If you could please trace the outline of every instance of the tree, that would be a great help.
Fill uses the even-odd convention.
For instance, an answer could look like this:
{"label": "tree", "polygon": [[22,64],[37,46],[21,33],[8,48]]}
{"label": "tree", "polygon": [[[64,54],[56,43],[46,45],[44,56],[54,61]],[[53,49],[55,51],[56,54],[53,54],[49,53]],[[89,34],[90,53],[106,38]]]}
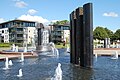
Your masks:
{"label": "tree", "polygon": [[100,26],[96,27],[96,28],[93,33],[94,39],[98,39],[103,40],[103,39],[108,38],[108,34],[107,33],[103,27],[98,27]]}
{"label": "tree", "polygon": [[106,28],[104,28],[107,33],[109,38],[113,40],[113,32],[110,30]]}
{"label": "tree", "polygon": [[61,21],[57,21],[52,24],[56,25],[64,25],[69,23],[69,21],[67,20],[63,20]]}
{"label": "tree", "polygon": [[120,29],[116,30],[116,32],[114,34],[114,39],[119,40],[120,40]]}

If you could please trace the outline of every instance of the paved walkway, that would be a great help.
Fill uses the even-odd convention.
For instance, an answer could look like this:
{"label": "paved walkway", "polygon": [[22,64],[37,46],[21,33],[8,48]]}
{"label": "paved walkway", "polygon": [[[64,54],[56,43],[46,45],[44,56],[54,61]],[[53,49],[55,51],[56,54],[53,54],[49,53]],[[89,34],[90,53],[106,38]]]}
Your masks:
{"label": "paved walkway", "polygon": [[[11,59],[17,58],[21,56],[21,54],[19,52],[18,54],[16,53],[17,54],[13,53],[15,54],[9,53],[4,53],[6,54],[1,53],[0,56],[0,60],[3,60],[7,57]],[[25,54],[24,55],[25,58],[31,58],[39,56],[38,55],[38,54],[34,52],[35,53]],[[10,48],[0,48],[0,52],[6,50],[10,50]],[[25,49],[23,47],[19,47],[19,49]]]}
{"label": "paved walkway", "polygon": [[[117,50],[119,57],[120,55],[120,48],[97,48],[99,49],[94,49],[93,53],[98,55],[99,56],[113,56]],[[21,56],[19,55],[13,55],[9,54],[11,55],[7,54],[0,54],[0,60],[5,59],[6,57],[13,58],[17,58]],[[32,54],[26,55],[23,56],[27,57],[37,57],[38,56],[37,53],[33,53],[35,54],[30,55]],[[10,50],[10,48],[0,48],[0,51],[6,50]],[[23,47],[19,47],[19,49],[23,49]]]}
{"label": "paved walkway", "polygon": [[103,56],[113,56],[117,50],[117,52],[120,57],[120,48],[97,48],[99,49],[94,49],[94,54],[97,54]]}
{"label": "paved walkway", "polygon": [[[9,47],[0,47],[0,51],[7,50],[11,50],[11,48]],[[25,49],[23,47],[19,47],[19,49]]]}

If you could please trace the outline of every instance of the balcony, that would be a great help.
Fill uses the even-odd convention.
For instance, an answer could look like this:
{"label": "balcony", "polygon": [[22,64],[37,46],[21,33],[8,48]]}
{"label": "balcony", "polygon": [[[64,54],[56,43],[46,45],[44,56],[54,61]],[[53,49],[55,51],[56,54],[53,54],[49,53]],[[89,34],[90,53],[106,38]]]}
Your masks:
{"label": "balcony", "polygon": [[61,42],[62,38],[52,38],[52,40],[60,40]]}
{"label": "balcony", "polygon": [[24,32],[22,31],[18,31],[15,33],[20,34],[24,34]]}
{"label": "balcony", "polygon": [[17,40],[23,40],[23,37],[17,37]]}

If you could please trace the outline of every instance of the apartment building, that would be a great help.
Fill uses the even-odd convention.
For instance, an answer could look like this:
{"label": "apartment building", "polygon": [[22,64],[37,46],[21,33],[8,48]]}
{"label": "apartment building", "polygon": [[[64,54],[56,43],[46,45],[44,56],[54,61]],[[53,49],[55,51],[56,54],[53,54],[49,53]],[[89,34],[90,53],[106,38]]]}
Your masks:
{"label": "apartment building", "polygon": [[64,42],[62,41],[68,42],[69,42],[70,37],[69,39],[70,35],[70,29],[69,25],[50,25],[51,33],[50,37],[51,35],[51,41],[56,42],[54,43],[60,42]]}
{"label": "apartment building", "polygon": [[9,32],[8,28],[3,28],[1,29],[0,30],[0,42],[7,43],[9,43]]}
{"label": "apartment building", "polygon": [[42,34],[42,45],[45,45],[49,43],[49,30],[45,29],[43,29]]}
{"label": "apartment building", "polygon": [[32,21],[18,20],[10,20],[12,21],[5,22],[0,24],[0,32],[1,42],[8,43],[9,42],[20,43],[24,43],[31,44],[34,39],[35,39],[35,35],[37,35],[37,33],[36,29],[37,31],[36,27],[37,23]]}

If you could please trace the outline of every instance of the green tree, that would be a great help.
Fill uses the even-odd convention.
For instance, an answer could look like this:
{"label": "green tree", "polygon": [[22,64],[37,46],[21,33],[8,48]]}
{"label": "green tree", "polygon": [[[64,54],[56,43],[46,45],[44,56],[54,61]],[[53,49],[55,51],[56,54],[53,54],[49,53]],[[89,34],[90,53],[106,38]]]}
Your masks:
{"label": "green tree", "polygon": [[56,25],[64,25],[69,23],[69,21],[67,20],[63,20],[61,21],[57,21],[52,24]]}
{"label": "green tree", "polygon": [[114,34],[114,39],[116,40],[120,40],[120,29],[116,30],[116,32]]}
{"label": "green tree", "polygon": [[103,40],[103,39],[108,38],[108,34],[107,33],[103,27],[98,27],[100,26],[96,27],[96,28],[93,33],[94,39],[98,39]]}
{"label": "green tree", "polygon": [[110,30],[106,28],[104,28],[107,33],[109,38],[113,39],[113,32]]}

